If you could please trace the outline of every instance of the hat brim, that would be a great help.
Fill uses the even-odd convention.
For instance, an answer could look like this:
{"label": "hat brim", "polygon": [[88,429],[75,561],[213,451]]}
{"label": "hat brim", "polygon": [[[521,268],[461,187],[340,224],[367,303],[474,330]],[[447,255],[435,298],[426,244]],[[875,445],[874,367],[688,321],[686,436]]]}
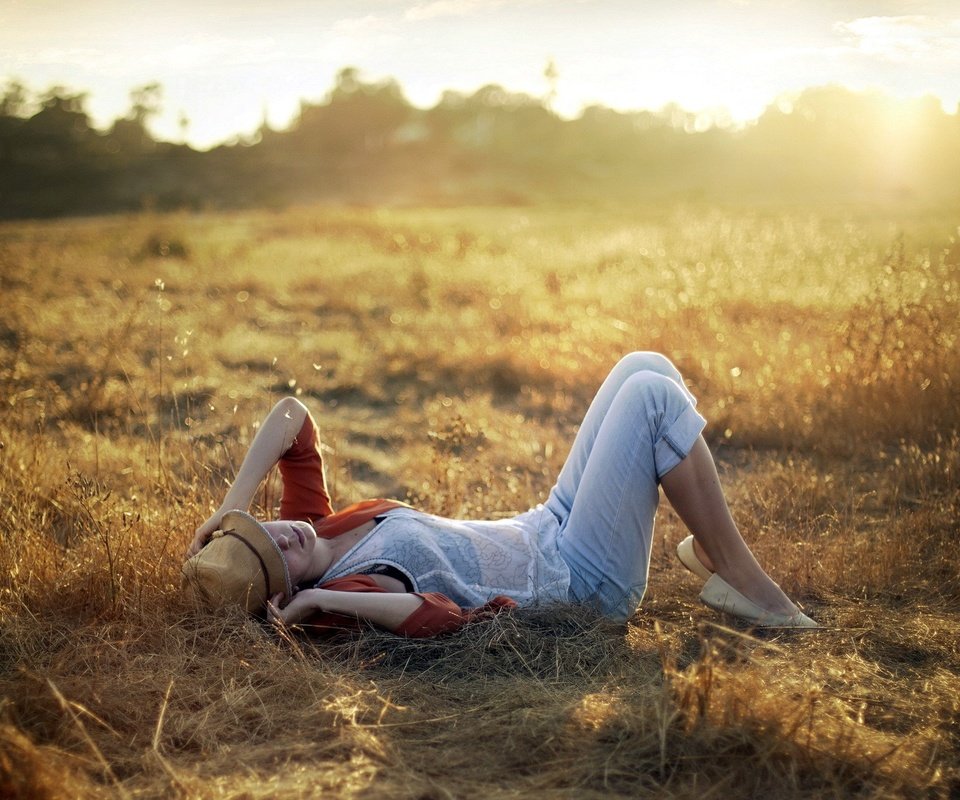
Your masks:
{"label": "hat brim", "polygon": [[289,600],[293,594],[293,590],[286,561],[278,545],[262,524],[249,514],[240,510],[231,510],[224,514],[220,523],[220,529],[224,536],[233,536],[240,540],[260,559],[266,579],[266,597],[268,601],[276,594],[281,593]]}

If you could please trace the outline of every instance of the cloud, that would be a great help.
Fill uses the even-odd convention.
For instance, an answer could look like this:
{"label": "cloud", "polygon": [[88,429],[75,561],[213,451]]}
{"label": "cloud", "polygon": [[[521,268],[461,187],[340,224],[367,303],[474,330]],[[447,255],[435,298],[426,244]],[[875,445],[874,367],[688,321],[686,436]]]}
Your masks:
{"label": "cloud", "polygon": [[85,63],[100,60],[106,57],[106,53],[102,49],[86,47],[45,47],[18,54],[17,62],[21,64],[39,65],[74,66],[79,63]]}
{"label": "cloud", "polygon": [[375,31],[382,29],[385,22],[384,18],[373,14],[369,14],[362,17],[353,17],[340,19],[332,25],[333,31],[339,34],[362,34],[366,32]]}
{"label": "cloud", "polygon": [[866,57],[896,62],[910,62],[935,57],[939,59],[960,59],[960,19],[948,20],[919,15],[879,16],[865,17],[835,24],[834,29],[846,38],[848,46],[854,51]]}
{"label": "cloud", "polygon": [[227,65],[235,66],[264,63],[277,58],[277,46],[272,37],[248,38],[202,35],[197,35],[185,39],[169,48],[164,56],[170,64],[183,70],[216,65],[220,66]]}
{"label": "cloud", "polygon": [[82,69],[102,74],[113,74],[150,69],[166,73],[184,73],[204,69],[222,71],[227,68],[266,64],[277,60],[283,55],[272,37],[231,37],[197,34],[183,37],[175,41],[161,34],[146,43],[134,38],[115,37],[102,40],[96,46],[74,47],[46,47],[23,51],[15,56],[17,64]]}
{"label": "cloud", "polygon": [[441,17],[460,16],[468,16],[478,12],[495,10],[506,5],[508,0],[433,0],[414,5],[405,12],[405,19],[413,21],[419,21]]}

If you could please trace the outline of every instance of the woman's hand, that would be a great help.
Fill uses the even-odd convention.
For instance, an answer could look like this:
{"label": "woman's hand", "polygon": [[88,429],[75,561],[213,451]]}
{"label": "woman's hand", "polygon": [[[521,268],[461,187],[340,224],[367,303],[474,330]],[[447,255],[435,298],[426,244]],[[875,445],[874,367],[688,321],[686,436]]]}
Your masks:
{"label": "woman's hand", "polygon": [[283,626],[296,624],[304,619],[314,612],[322,610],[320,603],[324,591],[317,589],[306,589],[296,593],[292,599],[281,609],[280,604],[284,597],[283,593],[276,594],[267,603],[268,618],[275,624]]}
{"label": "woman's hand", "polygon": [[211,534],[218,529],[219,525],[224,513],[224,509],[219,509],[215,513],[196,529],[194,538],[186,551],[186,557],[189,558],[197,554],[209,541]]}

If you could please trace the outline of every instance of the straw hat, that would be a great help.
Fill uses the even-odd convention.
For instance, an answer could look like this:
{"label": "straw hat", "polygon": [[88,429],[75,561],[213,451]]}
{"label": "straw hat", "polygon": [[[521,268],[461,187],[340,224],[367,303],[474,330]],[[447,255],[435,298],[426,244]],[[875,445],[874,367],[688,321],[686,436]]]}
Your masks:
{"label": "straw hat", "polygon": [[293,592],[286,562],[279,547],[263,526],[250,515],[242,511],[232,510],[222,516],[219,530],[214,532],[209,543],[198,553],[186,561],[182,568],[182,589],[188,598],[201,605],[217,607],[238,604],[249,612],[257,612],[264,608],[268,599],[281,591],[289,600]]}

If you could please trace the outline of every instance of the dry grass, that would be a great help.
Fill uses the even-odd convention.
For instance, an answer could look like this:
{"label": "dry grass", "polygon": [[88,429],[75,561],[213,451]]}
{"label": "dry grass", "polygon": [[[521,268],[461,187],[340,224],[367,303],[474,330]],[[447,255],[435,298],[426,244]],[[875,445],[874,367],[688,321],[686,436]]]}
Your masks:
{"label": "dry grass", "polygon": [[[960,248],[950,218],[676,208],[603,215],[573,210],[398,211],[307,209],[276,214],[114,218],[0,226],[0,443],[0,796],[21,797],[714,797],[953,797],[960,791],[960,570],[958,550]],[[753,637],[698,605],[696,584],[671,557],[682,526],[664,507],[645,606],[625,629],[568,608],[505,615],[436,641],[409,641],[378,632],[324,641],[281,638],[238,613],[214,619],[190,613],[177,595],[179,558],[196,524],[214,507],[263,414],[281,394],[296,393],[312,407],[323,428],[332,489],[341,503],[367,495],[395,495],[442,514],[479,516],[518,512],[546,494],[592,391],[618,356],[632,349],[662,349],[678,362],[701,400],[734,510],[763,564],[828,627],[817,633]],[[257,500],[268,515],[279,501],[275,478]]]}

